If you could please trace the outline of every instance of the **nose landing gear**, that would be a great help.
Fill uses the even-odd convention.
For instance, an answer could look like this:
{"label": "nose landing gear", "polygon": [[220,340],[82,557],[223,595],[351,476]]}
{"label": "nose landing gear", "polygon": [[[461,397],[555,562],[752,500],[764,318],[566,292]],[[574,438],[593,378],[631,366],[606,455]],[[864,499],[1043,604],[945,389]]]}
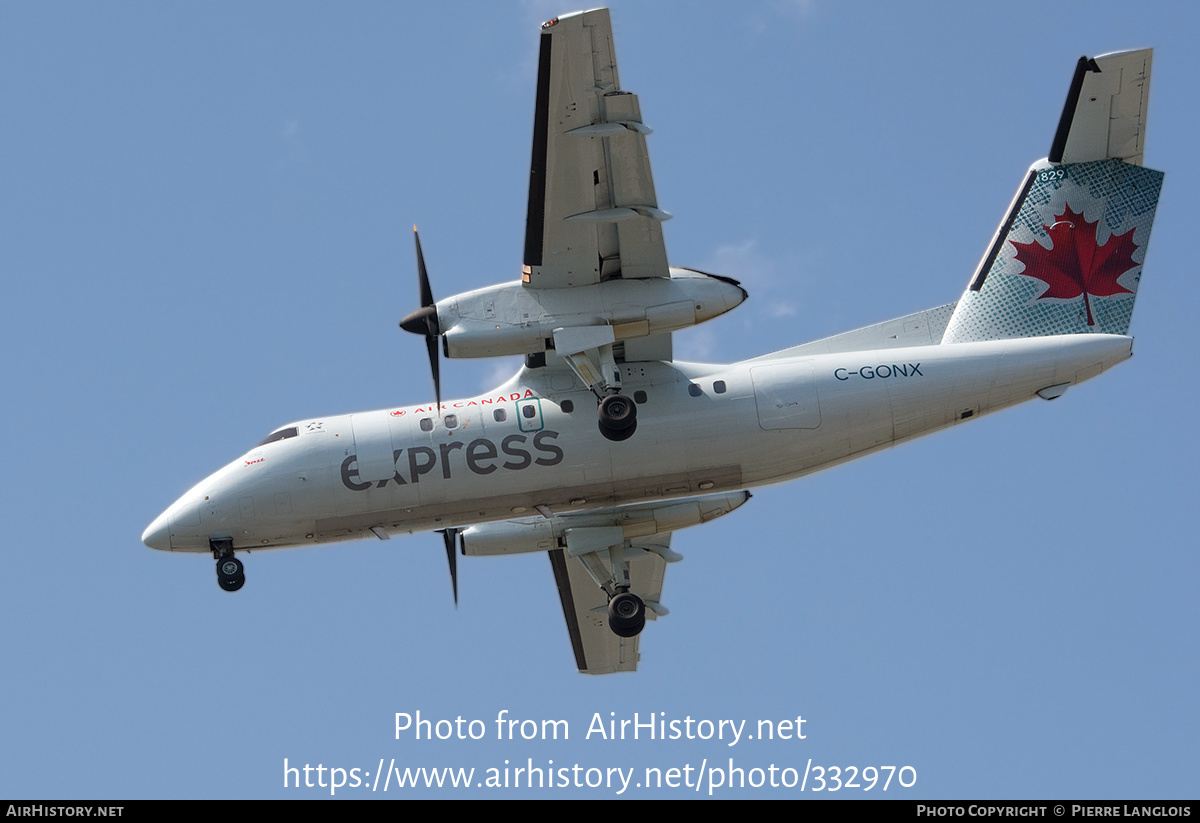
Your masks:
{"label": "nose landing gear", "polygon": [[210,547],[216,560],[216,571],[219,585],[223,590],[232,592],[240,589],[245,583],[244,568],[242,562],[234,557],[232,540],[226,539],[222,540],[210,540]]}

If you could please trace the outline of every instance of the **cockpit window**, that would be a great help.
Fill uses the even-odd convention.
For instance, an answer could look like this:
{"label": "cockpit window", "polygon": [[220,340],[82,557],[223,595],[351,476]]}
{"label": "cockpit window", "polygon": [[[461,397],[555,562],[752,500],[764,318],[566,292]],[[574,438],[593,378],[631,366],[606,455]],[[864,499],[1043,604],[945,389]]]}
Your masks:
{"label": "cockpit window", "polygon": [[298,427],[289,427],[274,431],[263,440],[258,446],[262,446],[272,442],[298,436]]}

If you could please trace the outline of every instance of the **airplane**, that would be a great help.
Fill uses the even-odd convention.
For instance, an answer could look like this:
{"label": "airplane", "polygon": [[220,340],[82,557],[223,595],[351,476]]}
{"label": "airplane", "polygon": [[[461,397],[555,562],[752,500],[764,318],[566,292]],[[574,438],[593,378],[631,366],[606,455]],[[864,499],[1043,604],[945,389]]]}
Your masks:
{"label": "airplane", "polygon": [[[1079,59],[1048,156],[1031,165],[959,301],[728,365],[701,365],[673,360],[672,334],[733,310],[748,296],[736,279],[668,265],[661,224],[671,216],[657,205],[639,99],[619,84],[608,9],[557,17],[541,26],[524,258],[520,279],[435,301],[420,243],[414,228],[420,307],[400,322],[402,329],[425,337],[436,402],[290,422],[189,490],[151,523],[141,538],[152,549],[213,554],[220,588],[237,592],[246,580],[239,552],[438,530],[442,535],[457,603],[457,557],[546,552],[558,590],[578,670],[593,674],[636,670],[644,623],[669,614],[662,597],[666,566],[681,559],[672,546],[674,532],[721,517],[745,504],[753,487],[790,480],[1038,397],[1050,400],[1132,356],[1129,326],[1163,174],[1142,166],[1152,53],[1149,49]],[[473,398],[441,401],[439,353],[451,358],[523,354],[525,366],[503,386]]]}

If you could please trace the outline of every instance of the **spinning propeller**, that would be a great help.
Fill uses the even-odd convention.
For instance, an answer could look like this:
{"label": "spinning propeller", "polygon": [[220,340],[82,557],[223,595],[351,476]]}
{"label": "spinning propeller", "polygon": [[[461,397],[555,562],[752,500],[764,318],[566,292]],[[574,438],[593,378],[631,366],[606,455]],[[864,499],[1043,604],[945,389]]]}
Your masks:
{"label": "spinning propeller", "polygon": [[436,406],[439,417],[441,412],[440,393],[439,358],[438,352],[440,331],[436,306],[431,290],[417,230],[414,226],[421,307],[408,315],[398,323],[401,329],[415,334],[424,335],[426,342],[435,391]]}

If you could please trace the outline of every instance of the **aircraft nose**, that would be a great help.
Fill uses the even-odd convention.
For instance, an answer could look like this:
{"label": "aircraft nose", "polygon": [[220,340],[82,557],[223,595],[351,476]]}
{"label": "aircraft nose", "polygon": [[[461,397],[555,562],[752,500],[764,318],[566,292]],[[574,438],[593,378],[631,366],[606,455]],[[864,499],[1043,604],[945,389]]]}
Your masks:
{"label": "aircraft nose", "polygon": [[147,527],[142,536],[143,543],[151,548],[168,551],[172,549],[170,535],[168,511],[164,511]]}

